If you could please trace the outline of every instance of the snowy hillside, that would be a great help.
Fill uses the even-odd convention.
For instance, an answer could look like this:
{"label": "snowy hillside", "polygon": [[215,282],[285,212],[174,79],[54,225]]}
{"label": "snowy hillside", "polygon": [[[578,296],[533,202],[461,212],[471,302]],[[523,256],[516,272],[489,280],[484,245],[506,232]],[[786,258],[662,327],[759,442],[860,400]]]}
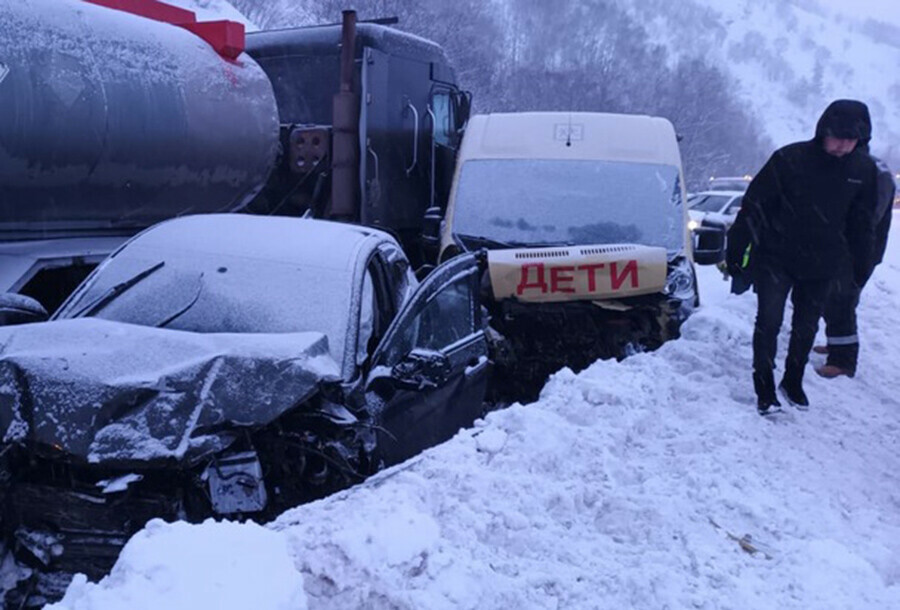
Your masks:
{"label": "snowy hillside", "polygon": [[56,609],[103,610],[116,608],[321,609],[694,608],[899,610],[900,606],[900,383],[896,373],[900,319],[900,235],[895,234],[887,256],[863,296],[861,370],[855,379],[824,380],[809,372],[807,390],[813,405],[808,413],[790,411],[775,420],[758,417],[749,376],[754,295],[731,296],[715,268],[701,268],[702,309],[687,322],[684,338],[620,363],[600,361],[579,375],[564,370],[551,379],[537,403],[498,411],[443,445],[333,497],[289,511],[268,527],[209,522],[198,526],[153,522],[129,542],[112,574],[97,586],[77,579]]}
{"label": "snowy hillside", "polygon": [[895,0],[867,0],[860,2],[817,0],[685,0],[678,2],[663,0],[616,0],[626,6],[647,26],[657,41],[675,53],[713,58],[714,63],[727,69],[734,78],[741,95],[753,109],[776,146],[812,136],[816,119],[830,100],[845,97],[861,99],[869,105],[874,121],[874,151],[900,160],[900,3]]}
{"label": "snowy hillside", "polygon": [[[778,146],[812,136],[816,119],[830,100],[843,97],[862,99],[870,106],[874,123],[874,151],[900,165],[900,3],[896,0],[762,0],[614,0],[646,27],[656,42],[666,47],[674,57],[704,57],[731,74],[739,94],[761,123],[760,128]],[[260,3],[243,2],[261,22],[307,23],[303,2]],[[204,19],[225,18],[246,22],[250,31],[258,28],[225,0],[172,0],[177,4],[196,11]]]}

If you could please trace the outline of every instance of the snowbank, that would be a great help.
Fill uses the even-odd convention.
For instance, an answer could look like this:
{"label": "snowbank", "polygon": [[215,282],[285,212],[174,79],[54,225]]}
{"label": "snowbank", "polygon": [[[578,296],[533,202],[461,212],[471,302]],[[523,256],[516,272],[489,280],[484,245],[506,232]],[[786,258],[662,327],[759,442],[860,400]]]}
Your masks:
{"label": "snowbank", "polygon": [[245,610],[249,608],[276,610],[305,610],[307,606],[302,576],[295,571],[283,537],[258,525],[208,521],[195,527],[182,522],[168,524],[154,519],[128,542],[111,574],[99,584],[89,584],[81,574],[71,583],[64,600],[46,608],[56,610],[103,610],[109,608],[136,610],[195,610],[199,608],[213,608],[217,610]]}
{"label": "snowbank", "polygon": [[[823,380],[809,372],[807,390],[813,405],[808,413],[789,412],[776,421],[757,416],[749,374],[754,295],[731,296],[715,269],[701,268],[702,309],[687,323],[684,338],[620,363],[598,362],[579,375],[563,370],[550,380],[537,403],[491,413],[473,429],[350,490],[286,513],[266,530],[252,524],[153,525],[133,539],[111,576],[98,585],[76,582],[58,608],[121,608],[141,594],[158,607],[231,607],[243,595],[246,607],[274,610],[304,597],[309,608],[482,609],[529,608],[665,608],[900,609],[900,379],[895,373],[900,323],[900,243],[896,238],[863,297],[861,370],[855,379]],[[210,592],[222,592],[222,606],[208,601]],[[295,569],[288,571],[285,544]],[[209,557],[201,561],[189,558],[188,552]]]}

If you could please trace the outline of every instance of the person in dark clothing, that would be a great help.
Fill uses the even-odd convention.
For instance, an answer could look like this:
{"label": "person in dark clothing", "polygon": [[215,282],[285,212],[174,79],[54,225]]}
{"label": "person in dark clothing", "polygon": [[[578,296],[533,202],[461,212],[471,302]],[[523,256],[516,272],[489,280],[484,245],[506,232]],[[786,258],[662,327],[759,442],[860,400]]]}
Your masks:
{"label": "person in dark clothing", "polygon": [[758,307],[753,339],[753,379],[760,414],[765,414],[772,406],[779,406],[774,378],[777,335],[782,324],[787,296],[791,294],[794,311],[784,374],[778,388],[791,404],[804,409],[810,405],[801,383],[832,280],[846,273],[858,283],[865,277],[872,232],[872,202],[875,196],[875,166],[873,160],[855,148],[863,137],[868,111],[864,103],[852,100],[838,100],[829,105],[818,122],[814,139],[788,145],[776,151],[752,181],[743,199],[742,208],[728,234],[726,262],[730,273],[737,278],[750,278],[757,294]]}
{"label": "person in dark clothing", "polygon": [[873,218],[875,224],[873,241],[862,282],[858,285],[848,276],[841,278],[829,295],[824,313],[826,328],[827,345],[815,348],[818,353],[828,353],[826,364],[817,369],[817,373],[826,378],[832,378],[844,375],[852,377],[856,374],[859,350],[856,310],[862,289],[877,265],[881,263],[885,252],[891,223],[893,202],[896,194],[896,188],[891,171],[884,162],[868,153],[871,136],[871,122],[867,114],[863,135],[857,147],[864,153],[869,154],[877,168],[876,189],[876,199],[874,203]]}

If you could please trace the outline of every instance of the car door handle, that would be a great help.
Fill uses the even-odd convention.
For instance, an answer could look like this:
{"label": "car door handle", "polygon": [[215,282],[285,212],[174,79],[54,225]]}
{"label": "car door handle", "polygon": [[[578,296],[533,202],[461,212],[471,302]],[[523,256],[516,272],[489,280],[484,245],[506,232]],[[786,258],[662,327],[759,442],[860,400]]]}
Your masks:
{"label": "car door handle", "polygon": [[471,359],[468,363],[465,369],[465,376],[468,378],[480,373],[487,365],[489,361],[485,355],[480,357]]}

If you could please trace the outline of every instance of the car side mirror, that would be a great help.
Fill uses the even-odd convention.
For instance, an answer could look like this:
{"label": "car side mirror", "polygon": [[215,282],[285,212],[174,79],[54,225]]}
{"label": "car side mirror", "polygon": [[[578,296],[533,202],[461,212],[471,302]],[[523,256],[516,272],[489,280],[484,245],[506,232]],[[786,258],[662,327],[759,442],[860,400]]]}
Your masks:
{"label": "car side mirror", "polygon": [[421,390],[442,385],[450,375],[450,362],[446,355],[434,351],[415,349],[393,367],[391,371],[391,378],[395,386],[405,389]]}
{"label": "car side mirror", "polygon": [[0,326],[14,325],[47,321],[49,319],[49,315],[45,308],[35,299],[22,294],[12,293],[0,293]]}
{"label": "car side mirror", "polygon": [[726,230],[723,224],[704,223],[702,226],[696,228],[692,231],[692,235],[694,242],[694,261],[700,265],[712,265],[717,264],[723,261],[725,257],[725,248]]}
{"label": "car side mirror", "polygon": [[469,91],[458,91],[456,97],[456,130],[462,130],[470,118],[472,102],[472,93]]}

